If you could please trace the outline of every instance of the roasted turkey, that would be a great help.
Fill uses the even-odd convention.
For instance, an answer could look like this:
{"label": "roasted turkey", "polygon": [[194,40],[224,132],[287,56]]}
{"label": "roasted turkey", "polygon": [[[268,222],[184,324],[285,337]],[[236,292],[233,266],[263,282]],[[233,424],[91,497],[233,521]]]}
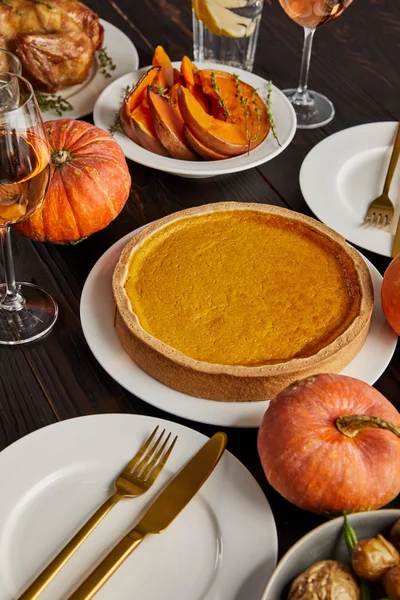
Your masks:
{"label": "roasted turkey", "polygon": [[24,75],[29,79],[36,89],[48,92],[54,92],[62,88],[83,82],[87,78],[95,53],[102,45],[104,31],[97,14],[77,0],[11,0],[6,4],[0,1],[0,46],[16,54],[22,62]]}

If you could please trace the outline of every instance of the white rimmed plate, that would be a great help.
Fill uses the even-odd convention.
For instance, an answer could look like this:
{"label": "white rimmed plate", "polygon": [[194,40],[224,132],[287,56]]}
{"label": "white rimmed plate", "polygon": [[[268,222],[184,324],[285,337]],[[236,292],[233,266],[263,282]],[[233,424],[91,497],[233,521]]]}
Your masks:
{"label": "white rimmed plate", "polygon": [[[15,600],[29,583],[109,494],[115,476],[135,453],[157,424],[178,436],[178,441],[163,472],[150,491],[139,498],[121,501],[90,536],[39,598],[46,600],[67,598],[93,567],[134,524],[159,491],[208,440],[204,435],[175,423],[137,415],[96,415],[68,420],[39,430],[18,441],[0,454],[0,479],[3,485],[0,500],[0,600]],[[96,596],[100,600],[158,600],[165,598],[200,600],[245,600],[259,598],[276,563],[277,551],[277,538],[274,520],[269,504],[257,483],[243,465],[226,451],[216,469],[192,501],[164,533],[147,538],[119,569]]]}
{"label": "white rimmed plate", "polygon": [[[126,157],[140,164],[177,175],[194,178],[201,178],[237,172],[251,168],[270,160],[279,154],[288,146],[296,131],[296,117],[292,106],[283,93],[274,86],[271,95],[271,109],[274,117],[277,133],[281,146],[276,142],[271,131],[264,142],[250,152],[237,157],[214,161],[186,161],[160,156],[141,147],[127,137],[123,132],[117,131],[114,135],[116,140],[121,146]],[[94,124],[108,131],[113,122],[120,106],[126,86],[136,83],[150,67],[146,67],[127,75],[112,83],[100,96],[97,101],[93,112]],[[240,79],[258,89],[261,98],[266,99],[268,82],[262,78],[246,71],[212,63],[195,63],[199,69],[212,69],[228,71],[239,75]],[[172,62],[173,66],[180,70],[180,62]]]}
{"label": "white rimmed plate", "polygon": [[330,136],[315,146],[304,159],[300,173],[300,185],[305,201],[319,219],[351,242],[365,249],[390,257],[394,234],[400,213],[400,163],[398,164],[391,187],[390,196],[396,208],[394,217],[390,226],[381,229],[365,225],[364,220],[369,203],[381,194],[391,154],[397,122],[377,122],[349,128]]}
{"label": "white rimmed plate", "polygon": [[[269,401],[251,402],[222,402],[198,398],[173,390],[153,378],[137,366],[124,350],[114,327],[114,309],[111,284],[113,270],[123,248],[135,232],[131,232],[108,249],[97,262],[87,278],[81,295],[80,313],[83,332],[90,348],[95,357],[108,374],[127,390],[148,403],[160,409],[187,419],[210,424],[235,427],[258,427],[269,404]],[[381,305],[380,295],[382,276],[368,260],[364,258],[370,270],[374,287],[375,304],[368,337],[361,351],[341,373],[358,378],[370,384],[374,383],[383,372],[390,361],[397,343],[397,337],[384,318]]]}
{"label": "white rimmed plate", "polygon": [[107,53],[112,59],[116,67],[114,71],[109,71],[111,77],[105,77],[100,71],[99,62],[96,54],[87,79],[83,83],[63,89],[56,93],[69,101],[74,109],[65,112],[60,116],[54,110],[42,111],[42,116],[44,120],[48,120],[64,118],[69,118],[78,119],[93,112],[94,105],[101,92],[111,83],[126,73],[138,68],[139,64],[139,60],[137,51],[134,45],[125,33],[107,21],[100,19],[104,29],[104,38],[103,47],[107,49]]}

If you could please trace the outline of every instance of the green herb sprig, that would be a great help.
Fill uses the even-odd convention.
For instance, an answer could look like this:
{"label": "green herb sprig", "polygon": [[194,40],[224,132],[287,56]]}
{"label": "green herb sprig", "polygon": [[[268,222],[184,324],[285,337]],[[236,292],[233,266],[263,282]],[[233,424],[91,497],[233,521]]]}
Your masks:
{"label": "green herb sprig", "polygon": [[16,8],[14,6],[9,0],[0,0],[0,3],[4,5],[9,8],[19,16],[23,17],[23,13]]}
{"label": "green herb sprig", "polygon": [[162,97],[167,100],[171,99],[170,98],[168,94],[167,90],[164,86],[156,84],[155,84],[152,86],[158,94]]}
{"label": "green herb sprig", "polygon": [[[354,548],[358,542],[357,534],[352,526],[348,522],[347,515],[345,512],[344,517],[344,536],[346,544],[349,554],[351,560]],[[368,583],[365,579],[359,578],[360,590],[360,600],[371,600],[371,596],[370,589]]]}
{"label": "green herb sprig", "polygon": [[224,117],[232,123],[235,123],[227,106],[226,101],[222,96],[220,87],[218,86],[215,74],[212,70],[211,75],[211,85],[213,89],[214,89],[216,93],[218,98],[218,102],[219,106],[223,109],[223,113]]}
{"label": "green herb sprig", "polygon": [[32,0],[35,4],[39,4],[43,5],[49,9],[53,9],[53,6],[44,0]]}
{"label": "green herb sprig", "polygon": [[52,110],[56,112],[60,117],[65,112],[73,110],[73,107],[69,101],[59,95],[53,94],[44,94],[35,90],[35,95],[40,109],[44,112]]}
{"label": "green herb sprig", "polygon": [[108,132],[112,135],[113,135],[118,131],[122,131],[122,129],[120,117],[120,110],[123,102],[128,93],[133,89],[134,85],[134,84],[130,85],[127,85],[124,89],[123,95],[118,111],[115,113],[114,118],[112,123],[108,129]]}
{"label": "green herb sprig", "polygon": [[[238,74],[232,74],[236,84],[236,95],[239,99],[239,104],[243,111],[245,122],[245,133],[248,144],[248,153],[250,153],[252,139],[257,139],[252,137],[254,129],[254,120],[250,110],[249,103],[249,98],[243,96],[240,80]],[[249,124],[249,117],[251,117],[251,124],[252,130],[250,133]]]}
{"label": "green herb sprig", "polygon": [[105,78],[109,78],[113,75],[110,73],[116,69],[116,65],[111,57],[107,51],[107,47],[104,47],[97,51],[97,56],[99,63],[100,67],[100,71]]}
{"label": "green herb sprig", "polygon": [[261,123],[261,110],[257,103],[258,89],[258,88],[253,90],[252,96],[252,100],[251,101],[254,107],[254,111],[256,115],[257,127],[254,139],[256,140],[259,138]]}
{"label": "green herb sprig", "polygon": [[266,105],[266,110],[271,129],[273,136],[278,144],[280,146],[282,145],[281,144],[278,137],[274,120],[271,107],[272,82],[270,79],[268,82],[267,92]]}

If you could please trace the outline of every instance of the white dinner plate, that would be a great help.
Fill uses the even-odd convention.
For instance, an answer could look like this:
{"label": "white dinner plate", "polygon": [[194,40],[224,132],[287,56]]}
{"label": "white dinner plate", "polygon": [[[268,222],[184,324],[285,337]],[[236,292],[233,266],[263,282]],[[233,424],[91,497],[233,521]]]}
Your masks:
{"label": "white dinner plate", "polygon": [[390,196],[396,208],[394,217],[390,226],[380,229],[363,224],[369,203],[381,194],[391,155],[397,122],[377,122],[349,128],[328,137],[314,147],[308,154],[303,162],[300,173],[300,185],[305,201],[319,219],[351,242],[362,248],[390,257],[393,239],[400,213],[400,162],[397,166],[390,192]]}
{"label": "white dinner plate", "polygon": [[[223,402],[193,397],[168,387],[147,374],[134,363],[125,351],[114,328],[114,309],[111,283],[113,270],[123,248],[135,232],[131,232],[108,249],[97,262],[87,278],[81,295],[80,313],[83,332],[90,348],[95,357],[108,374],[127,390],[148,403],[160,409],[187,419],[210,424],[234,427],[258,427],[269,404],[269,400],[257,402]],[[397,342],[397,336],[385,320],[382,310],[380,296],[382,277],[372,264],[364,258],[370,270],[374,287],[375,303],[369,334],[360,352],[341,373],[358,378],[370,384],[374,383],[384,371],[392,356]]]}
{"label": "white dinner plate", "polygon": [[69,101],[74,109],[66,111],[61,115],[52,110],[42,111],[42,116],[45,121],[50,120],[64,118],[69,118],[78,119],[93,112],[94,105],[101,92],[111,83],[125,74],[138,68],[139,64],[139,60],[137,51],[134,45],[125,33],[107,21],[99,19],[104,28],[104,37],[103,48],[107,48],[107,53],[112,59],[116,67],[114,71],[109,70],[110,77],[105,77],[100,70],[98,58],[96,52],[88,77],[83,83],[63,89],[55,93]]}
{"label": "white dinner plate", "polygon": [[[158,155],[143,148],[131,140],[121,131],[115,132],[114,137],[122,148],[126,157],[142,165],[181,176],[195,178],[200,178],[232,173],[248,169],[268,161],[278,155],[288,146],[296,131],[296,116],[292,106],[284,94],[273,85],[271,96],[271,108],[280,145],[276,142],[271,131],[263,142],[249,153],[227,159],[211,161],[186,161]],[[107,87],[98,99],[94,107],[93,116],[95,125],[108,131],[113,122],[121,104],[125,88],[137,82],[140,78],[150,67],[146,67],[122,77]],[[266,99],[268,82],[262,78],[249,72],[219,64],[195,62],[198,69],[213,69],[227,71],[238,74],[241,80],[257,88],[262,100]],[[175,68],[180,69],[180,61],[172,63]]]}
{"label": "white dinner plate", "polygon": [[[77,586],[123,535],[130,530],[163,487],[207,441],[207,437],[186,427],[170,422],[139,415],[97,415],[72,419],[43,428],[21,439],[0,454],[0,600],[15,600],[27,586],[110,493],[114,478],[136,452],[157,424],[179,437],[165,468],[152,488],[140,498],[123,500],[112,510],[40,596],[40,600],[66,600]],[[246,600],[259,598],[276,563],[277,551],[277,534],[270,506],[261,489],[246,468],[226,451],[215,470],[196,496],[164,533],[148,537],[124,563],[96,596],[96,600],[159,600],[164,599],[217,600]]]}

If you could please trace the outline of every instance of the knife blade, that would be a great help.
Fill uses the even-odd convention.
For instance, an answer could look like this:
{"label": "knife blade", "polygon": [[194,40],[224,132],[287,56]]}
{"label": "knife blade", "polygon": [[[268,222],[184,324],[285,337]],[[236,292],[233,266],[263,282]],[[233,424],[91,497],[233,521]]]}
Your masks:
{"label": "knife blade", "polygon": [[399,217],[393,243],[392,248],[392,258],[395,258],[400,252],[400,217]]}
{"label": "knife blade", "polygon": [[172,480],[155,500],[138,523],[134,527],[110,552],[97,567],[71,596],[68,600],[90,600],[101,588],[124,561],[144,539],[147,535],[161,533],[168,527],[196,494],[211,474],[221,458],[227,443],[227,437],[225,433],[217,432],[212,437]]}

